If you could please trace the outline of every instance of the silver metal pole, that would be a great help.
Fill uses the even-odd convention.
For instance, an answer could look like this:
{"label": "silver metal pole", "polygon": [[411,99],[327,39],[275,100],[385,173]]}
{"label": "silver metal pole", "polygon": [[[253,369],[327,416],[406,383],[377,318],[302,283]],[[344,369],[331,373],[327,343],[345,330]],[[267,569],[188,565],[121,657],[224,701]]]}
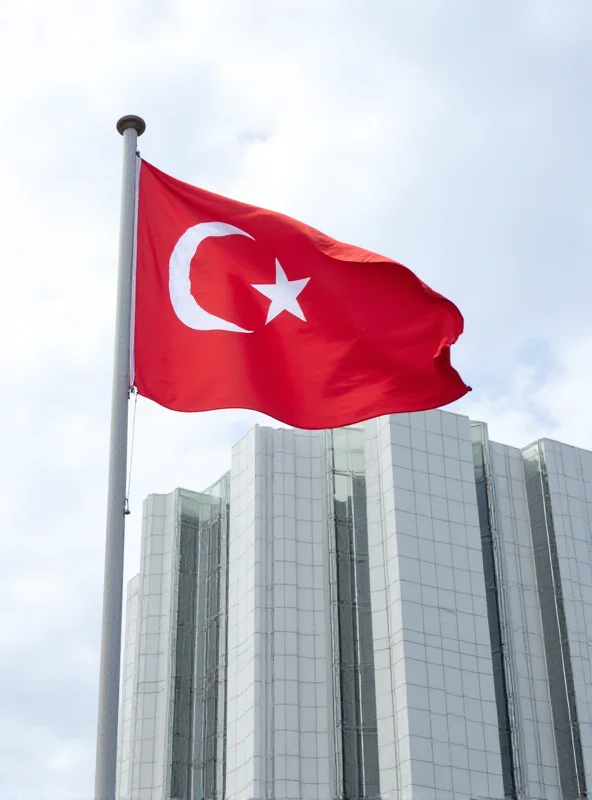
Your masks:
{"label": "silver metal pole", "polygon": [[145,131],[145,122],[137,116],[129,115],[118,120],[117,129],[123,137],[123,173],[121,207],[118,278],[110,441],[105,562],[97,737],[95,784],[95,800],[115,800],[122,619],[124,560],[124,542],[130,358],[130,332],[132,293],[132,281],[136,203],[136,139]]}

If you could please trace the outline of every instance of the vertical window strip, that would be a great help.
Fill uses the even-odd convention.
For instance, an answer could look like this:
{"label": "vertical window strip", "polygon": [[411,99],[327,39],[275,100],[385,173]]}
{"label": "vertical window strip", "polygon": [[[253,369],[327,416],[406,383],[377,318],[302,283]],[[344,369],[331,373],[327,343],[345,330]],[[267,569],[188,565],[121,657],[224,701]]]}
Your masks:
{"label": "vertical window strip", "polygon": [[502,626],[500,589],[496,567],[496,562],[491,497],[488,491],[488,479],[486,467],[485,447],[487,443],[486,434],[481,424],[471,425],[476,489],[486,592],[486,600],[491,646],[495,695],[498,718],[503,783],[505,796],[513,800],[517,800],[516,771],[513,730],[508,693],[507,668]]}
{"label": "vertical window strip", "polygon": [[547,669],[560,781],[563,800],[580,800],[587,797],[585,774],[578,722],[568,637],[551,504],[550,492],[543,445],[538,443],[523,453],[532,536]]}
{"label": "vertical window strip", "polygon": [[226,723],[226,680],[228,581],[228,479],[224,478],[203,496],[181,491],[179,498],[180,506],[178,547],[177,608],[175,627],[175,653],[173,682],[172,751],[170,784],[172,797],[183,797],[193,800],[223,800],[225,789]]}
{"label": "vertical window strip", "polygon": [[372,800],[379,797],[379,778],[373,645],[372,640],[365,483],[363,467],[363,432],[359,430],[333,431],[331,437],[333,516],[335,583],[332,598],[334,662],[338,668],[333,672],[339,684],[336,694],[339,712],[336,720],[339,744],[335,751],[340,755],[337,773],[340,778],[340,797],[350,800]]}

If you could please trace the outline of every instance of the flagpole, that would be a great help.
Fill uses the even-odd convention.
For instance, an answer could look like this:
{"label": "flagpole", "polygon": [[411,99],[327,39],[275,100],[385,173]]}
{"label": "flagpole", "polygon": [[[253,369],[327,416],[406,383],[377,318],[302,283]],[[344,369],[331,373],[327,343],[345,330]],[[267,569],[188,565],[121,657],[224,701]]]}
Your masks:
{"label": "flagpole", "polygon": [[121,118],[117,123],[117,129],[123,137],[123,169],[120,223],[119,256],[111,417],[103,606],[95,777],[95,800],[115,800],[122,618],[124,563],[124,544],[129,390],[133,263],[136,209],[137,139],[145,130],[145,123],[140,117],[129,115]]}

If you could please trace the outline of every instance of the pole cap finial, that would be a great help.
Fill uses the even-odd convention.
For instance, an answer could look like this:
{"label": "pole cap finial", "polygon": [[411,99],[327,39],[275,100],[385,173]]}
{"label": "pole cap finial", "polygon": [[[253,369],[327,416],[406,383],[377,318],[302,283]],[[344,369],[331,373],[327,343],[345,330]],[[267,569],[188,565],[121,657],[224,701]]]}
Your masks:
{"label": "pole cap finial", "polygon": [[125,115],[119,119],[116,125],[118,131],[122,136],[126,129],[132,128],[136,130],[138,136],[141,136],[144,132],[146,128],[146,123],[141,117],[134,115]]}

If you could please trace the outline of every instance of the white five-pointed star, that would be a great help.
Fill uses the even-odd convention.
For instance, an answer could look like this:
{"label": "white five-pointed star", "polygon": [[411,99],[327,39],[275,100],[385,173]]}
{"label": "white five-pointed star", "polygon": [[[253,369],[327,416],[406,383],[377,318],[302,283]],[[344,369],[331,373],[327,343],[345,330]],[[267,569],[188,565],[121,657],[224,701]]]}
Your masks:
{"label": "white five-pointed star", "polygon": [[276,258],[276,280],[275,284],[251,284],[255,289],[272,301],[268,311],[266,325],[283,311],[286,311],[304,321],[307,321],[297,300],[298,296],[311,278],[307,278],[289,281],[279,261]]}

